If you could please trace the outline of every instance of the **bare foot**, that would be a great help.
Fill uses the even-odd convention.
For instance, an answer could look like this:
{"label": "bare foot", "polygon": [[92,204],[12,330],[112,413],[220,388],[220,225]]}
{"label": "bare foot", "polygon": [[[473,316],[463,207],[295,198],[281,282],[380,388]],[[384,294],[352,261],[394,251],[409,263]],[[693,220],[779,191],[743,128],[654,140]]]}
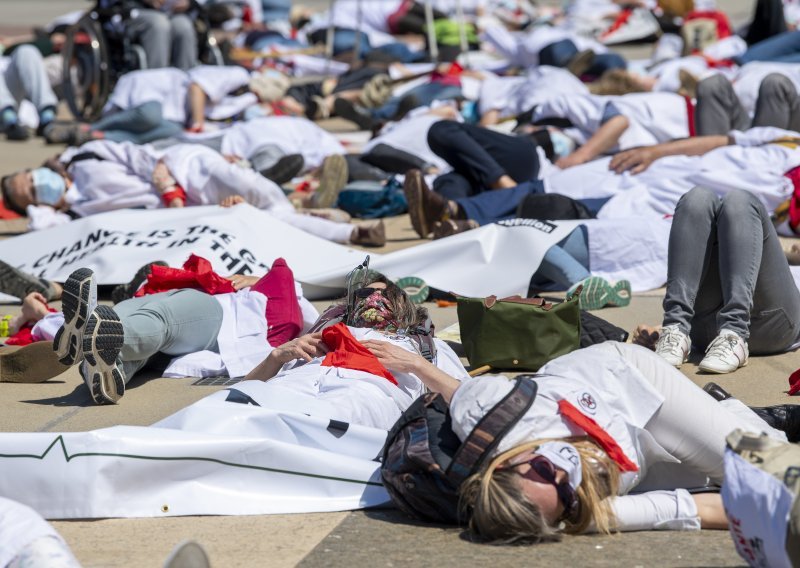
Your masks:
{"label": "bare foot", "polygon": [[660,334],[661,326],[651,326],[643,324],[640,324],[634,331],[632,339],[632,343],[646,348],[651,350],[655,350],[655,345],[659,338]]}

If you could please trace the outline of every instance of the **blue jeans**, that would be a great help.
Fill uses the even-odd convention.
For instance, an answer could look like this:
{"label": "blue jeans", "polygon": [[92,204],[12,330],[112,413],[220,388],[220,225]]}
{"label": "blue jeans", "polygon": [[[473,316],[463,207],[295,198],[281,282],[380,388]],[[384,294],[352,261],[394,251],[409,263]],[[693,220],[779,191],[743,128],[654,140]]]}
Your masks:
{"label": "blue jeans", "polygon": [[664,302],[664,325],[676,325],[691,337],[696,346],[704,349],[723,329],[732,330],[747,341],[752,354],[784,352],[800,338],[800,297],[774,228],[764,206],[751,192],[735,190],[720,198],[709,189],[698,187],[682,196],[676,207],[669,239],[667,286]]}
{"label": "blue jeans", "polygon": [[[563,68],[566,67],[572,58],[579,53],[576,45],[570,39],[565,39],[550,44],[541,49],[539,53],[539,64]],[[614,53],[595,54],[593,64],[587,69],[586,74],[599,77],[606,71],[613,69],[625,69],[627,66],[625,59],[619,55]]]}
{"label": "blue jeans", "polygon": [[381,120],[389,120],[396,114],[399,104],[403,97],[413,95],[418,101],[420,106],[429,106],[435,99],[444,100],[462,97],[462,91],[460,87],[452,85],[444,85],[440,83],[432,82],[434,83],[426,83],[410,90],[402,97],[394,96],[387,100],[384,105],[372,111],[373,118]]}
{"label": "blue jeans", "polygon": [[590,270],[588,240],[588,232],[585,226],[580,225],[563,240],[548,249],[538,269],[534,274],[531,281],[531,289],[536,290],[561,290],[566,289],[590,276]]}
{"label": "blue jeans", "polygon": [[151,101],[130,109],[115,111],[99,120],[90,126],[93,131],[103,132],[106,139],[116,142],[123,142],[128,141],[138,144],[144,144],[157,140],[177,136],[183,132],[181,124],[163,119],[161,103],[155,101]]}
{"label": "blue jeans", "polygon": [[527,195],[545,193],[542,180],[534,180],[525,182],[511,188],[491,190],[487,190],[472,196],[460,198],[454,200],[461,208],[467,218],[477,221],[481,226],[502,220],[515,218],[518,205]]}
{"label": "blue jeans", "polygon": [[791,31],[769,38],[758,43],[749,48],[745,53],[739,56],[732,59],[741,65],[749,62],[758,61],[762,61],[795,63],[800,62],[800,31]]}

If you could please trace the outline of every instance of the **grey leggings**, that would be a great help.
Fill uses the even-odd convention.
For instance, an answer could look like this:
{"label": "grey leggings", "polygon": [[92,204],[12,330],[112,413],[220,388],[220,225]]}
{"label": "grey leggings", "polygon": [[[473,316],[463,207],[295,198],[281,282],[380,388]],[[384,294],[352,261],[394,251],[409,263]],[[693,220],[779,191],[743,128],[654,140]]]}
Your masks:
{"label": "grey leggings", "polygon": [[714,75],[705,79],[697,85],[697,102],[695,112],[697,135],[726,135],[732,130],[746,130],[750,127],[769,126],[795,131],[800,130],[800,99],[792,81],[782,74],[773,73],[766,76],[761,83],[752,124],[729,80],[721,75]]}
{"label": "grey leggings", "polygon": [[91,125],[92,130],[103,132],[105,139],[117,142],[129,141],[138,144],[144,144],[157,140],[180,135],[184,130],[179,123],[163,119],[162,106],[158,101],[150,101],[130,109],[114,111]]}
{"label": "grey leggings", "polygon": [[752,193],[738,190],[732,191],[721,198],[709,189],[697,187],[683,196],[677,205],[669,239],[668,276],[664,308],[664,325],[677,325],[685,333],[689,333],[696,346],[704,347],[714,339],[721,329],[732,330],[748,341],[750,353],[763,354],[785,351],[795,343],[800,335],[800,296],[774,228],[763,205]]}
{"label": "grey leggings", "polygon": [[221,325],[223,313],[221,305],[213,296],[196,290],[180,289],[131,299],[117,304],[114,308],[122,321],[125,339],[121,355],[127,381],[147,363],[148,359],[159,352],[176,356],[205,350],[218,351],[217,338]]}

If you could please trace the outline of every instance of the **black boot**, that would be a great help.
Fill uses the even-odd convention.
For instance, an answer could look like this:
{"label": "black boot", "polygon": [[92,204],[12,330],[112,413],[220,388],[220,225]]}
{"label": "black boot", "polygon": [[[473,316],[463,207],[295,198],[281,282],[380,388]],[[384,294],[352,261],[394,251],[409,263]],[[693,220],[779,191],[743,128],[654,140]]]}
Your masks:
{"label": "black boot", "polygon": [[772,427],[786,433],[789,442],[800,442],[800,405],[792,405],[786,404],[766,407],[750,407],[754,412]]}

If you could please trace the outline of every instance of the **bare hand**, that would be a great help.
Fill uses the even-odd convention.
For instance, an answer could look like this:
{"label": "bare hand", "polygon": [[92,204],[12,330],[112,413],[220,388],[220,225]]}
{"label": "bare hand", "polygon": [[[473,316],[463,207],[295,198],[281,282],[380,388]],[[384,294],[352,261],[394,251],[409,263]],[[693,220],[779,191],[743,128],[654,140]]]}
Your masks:
{"label": "bare hand", "polygon": [[635,330],[631,342],[651,350],[655,350],[655,346],[660,336],[660,326],[651,326],[640,324]]}
{"label": "bare hand", "polygon": [[176,197],[171,200],[167,206],[169,208],[181,208],[185,206],[185,202],[182,198]]}
{"label": "bare hand", "polygon": [[220,206],[225,207],[231,207],[246,202],[243,196],[237,195],[227,197],[220,201]]}
{"label": "bare hand", "polygon": [[628,171],[635,175],[646,170],[657,157],[655,152],[652,148],[646,147],[641,147],[628,150],[618,153],[612,158],[609,165],[609,169],[614,171],[618,174]]}
{"label": "bare hand", "polygon": [[365,340],[360,343],[366,347],[377,357],[380,363],[390,371],[405,373],[414,373],[418,368],[421,361],[425,361],[421,356],[406,350],[400,347],[386,341],[374,340]]}
{"label": "bare hand", "polygon": [[255,276],[251,276],[238,274],[231,275],[227,278],[233,285],[234,289],[238,291],[244,288],[250,287],[254,285],[260,278]]}
{"label": "bare hand", "polygon": [[174,1],[171,7],[171,13],[182,13],[187,11],[190,7],[190,0],[175,0]]}
{"label": "bare hand", "polygon": [[322,331],[317,333],[304,335],[286,343],[275,349],[270,353],[269,357],[282,365],[291,361],[299,359],[306,361],[310,361],[315,358],[323,356],[329,351],[327,346],[322,339]]}

